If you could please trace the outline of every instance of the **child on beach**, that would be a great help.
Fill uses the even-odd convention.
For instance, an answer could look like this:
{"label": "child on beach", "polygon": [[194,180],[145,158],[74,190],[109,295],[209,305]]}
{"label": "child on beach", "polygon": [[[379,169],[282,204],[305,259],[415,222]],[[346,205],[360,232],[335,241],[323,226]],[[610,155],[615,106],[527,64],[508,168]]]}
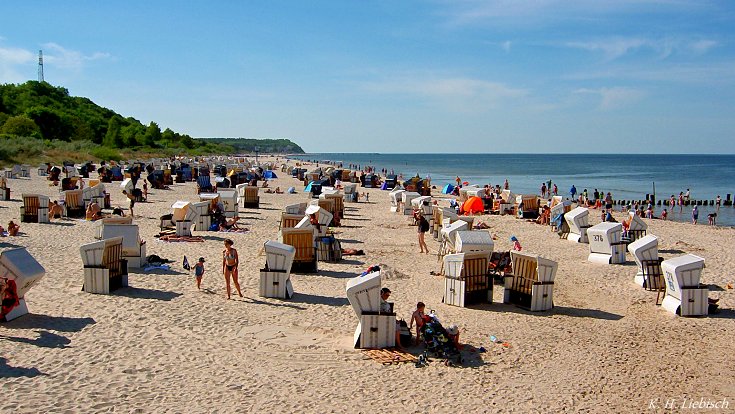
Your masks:
{"label": "child on beach", "polygon": [[195,271],[195,275],[196,279],[197,289],[201,290],[201,283],[205,270],[204,265],[205,261],[204,257],[200,257],[197,263],[194,267]]}
{"label": "child on beach", "polygon": [[412,313],[411,321],[409,327],[409,332],[413,327],[415,321],[416,324],[416,343],[418,343],[420,338],[420,328],[424,325],[425,308],[425,304],[422,302],[418,302],[416,306],[416,310]]}
{"label": "child on beach", "polygon": [[521,245],[516,237],[517,236],[512,235],[510,238],[511,242],[513,242],[513,250],[516,251],[520,251],[522,250],[522,246]]}
{"label": "child on beach", "polygon": [[667,209],[663,209],[663,211],[661,213],[660,217],[662,220],[666,220],[667,218],[668,212],[667,214]]}

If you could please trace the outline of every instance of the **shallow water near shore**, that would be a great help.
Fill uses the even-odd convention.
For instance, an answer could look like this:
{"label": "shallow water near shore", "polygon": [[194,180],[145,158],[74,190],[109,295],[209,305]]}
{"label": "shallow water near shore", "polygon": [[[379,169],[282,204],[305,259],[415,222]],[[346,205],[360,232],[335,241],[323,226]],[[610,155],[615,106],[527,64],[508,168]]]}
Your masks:
{"label": "shallow water near shore", "polygon": [[[558,193],[568,197],[570,187],[574,184],[579,193],[586,189],[591,196],[595,189],[606,192],[611,192],[615,200],[645,200],[647,195],[655,192],[657,200],[663,202],[673,195],[690,190],[691,200],[706,200],[708,205],[699,207],[699,223],[707,224],[707,214],[717,211],[715,206],[709,206],[709,201],[720,195],[724,203],[718,210],[717,226],[735,226],[735,207],[724,205],[728,194],[735,194],[735,155],[661,154],[652,155],[638,154],[391,154],[369,153],[314,153],[291,157],[296,159],[341,162],[345,165],[358,163],[360,167],[373,166],[379,171],[384,168],[407,177],[418,174],[423,177],[429,175],[437,189],[454,182],[457,176],[473,185],[502,184],[506,178],[515,193],[539,193],[542,182],[550,181],[558,186]],[[684,206],[681,212],[678,206],[673,210],[669,209],[669,220],[690,222],[692,206]],[[655,209],[656,217],[667,206],[657,205]],[[616,204],[616,211],[622,207]]]}

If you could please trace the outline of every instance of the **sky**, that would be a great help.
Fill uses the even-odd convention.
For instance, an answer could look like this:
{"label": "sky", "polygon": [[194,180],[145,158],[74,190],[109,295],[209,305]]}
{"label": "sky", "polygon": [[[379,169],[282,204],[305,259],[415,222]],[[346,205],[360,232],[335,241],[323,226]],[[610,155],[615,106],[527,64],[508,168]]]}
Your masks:
{"label": "sky", "polygon": [[45,80],[122,114],[196,137],[290,138],[309,152],[452,153],[735,153],[735,2],[702,0],[561,0],[211,1],[65,1],[1,0],[0,5],[0,83],[19,83],[37,79],[38,50],[43,50]]}

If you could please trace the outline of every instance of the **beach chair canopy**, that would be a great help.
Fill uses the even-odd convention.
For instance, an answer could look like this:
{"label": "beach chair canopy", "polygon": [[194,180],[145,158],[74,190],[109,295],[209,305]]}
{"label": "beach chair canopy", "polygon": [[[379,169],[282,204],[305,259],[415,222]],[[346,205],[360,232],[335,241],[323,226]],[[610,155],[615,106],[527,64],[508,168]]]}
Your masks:
{"label": "beach chair canopy", "polygon": [[278,178],[275,172],[271,170],[268,170],[264,172],[263,177],[265,179],[274,179]]}
{"label": "beach chair canopy", "polygon": [[266,262],[269,270],[290,273],[293,262],[295,256],[296,250],[293,246],[275,241],[268,241],[264,243],[264,248],[266,255]]}
{"label": "beach chair canopy", "polygon": [[18,298],[24,298],[25,293],[44,276],[45,270],[26,249],[23,247],[4,251],[0,255],[0,275],[6,279],[15,280]]}
{"label": "beach chair canopy", "polygon": [[312,191],[312,184],[315,184],[315,181],[310,181],[306,187],[305,186],[304,192],[306,192],[308,193]]}
{"label": "beach chair canopy", "polygon": [[346,295],[358,318],[365,312],[378,312],[380,307],[381,276],[379,271],[360,276],[348,280],[346,288]]}

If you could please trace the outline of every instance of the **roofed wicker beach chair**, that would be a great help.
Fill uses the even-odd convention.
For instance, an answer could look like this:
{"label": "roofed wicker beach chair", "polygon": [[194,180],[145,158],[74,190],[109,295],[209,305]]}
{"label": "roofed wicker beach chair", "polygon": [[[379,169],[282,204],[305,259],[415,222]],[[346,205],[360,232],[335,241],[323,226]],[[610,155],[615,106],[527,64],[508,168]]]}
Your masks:
{"label": "roofed wicker beach chair", "polygon": [[65,216],[72,218],[81,218],[85,217],[86,210],[84,205],[83,194],[83,190],[68,190],[63,192],[64,204]]}
{"label": "roofed wicker beach chair", "polygon": [[290,245],[294,247],[296,251],[293,261],[292,270],[295,273],[317,273],[317,261],[315,243],[313,228],[282,228],[281,233],[282,243]]}
{"label": "roofed wicker beach chair", "polygon": [[127,261],[128,267],[135,268],[143,268],[146,263],[146,244],[141,240],[139,228],[137,224],[117,224],[103,223],[101,226],[102,239],[111,239],[122,236],[123,240],[122,257]]}
{"label": "roofed wicker beach chair", "polygon": [[123,259],[122,255],[123,247],[123,237],[116,237],[85,244],[80,247],[80,251],[84,267],[84,280],[83,291],[91,293],[108,294],[112,291],[119,288],[128,286],[127,261]]}
{"label": "roofed wicker beach chair", "polygon": [[23,206],[21,206],[21,222],[32,223],[49,223],[48,211],[49,203],[49,198],[46,196],[38,194],[22,194],[23,202]]}
{"label": "roofed wicker beach chair", "polygon": [[197,178],[197,194],[204,193],[208,193],[213,191],[213,187],[211,183],[211,178],[208,174],[206,175],[199,175]]}
{"label": "roofed wicker beach chair", "polygon": [[379,270],[363,276],[359,276],[348,280],[346,287],[346,295],[358,319],[358,324],[353,337],[354,348],[371,348],[375,349],[395,347],[396,329],[396,317],[394,312],[381,312],[381,274]]}
{"label": "roofed wicker beach chair", "polygon": [[445,285],[443,302],[451,305],[463,307],[479,303],[492,303],[492,292],[493,284],[488,271],[488,267],[491,251],[477,251],[465,253],[449,254],[444,256],[444,277]]}
{"label": "roofed wicker beach chair", "polygon": [[512,303],[532,311],[541,311],[553,309],[553,289],[555,276],[558,266],[557,262],[535,255],[513,251],[511,250],[512,274],[505,274],[504,303]]}

